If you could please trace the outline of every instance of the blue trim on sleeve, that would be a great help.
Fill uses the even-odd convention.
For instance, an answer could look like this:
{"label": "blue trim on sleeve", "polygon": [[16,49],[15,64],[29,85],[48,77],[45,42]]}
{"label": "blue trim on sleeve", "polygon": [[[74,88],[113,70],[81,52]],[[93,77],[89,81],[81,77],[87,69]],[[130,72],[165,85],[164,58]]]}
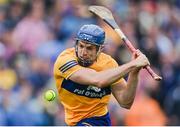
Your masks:
{"label": "blue trim on sleeve", "polygon": [[58,69],[63,72],[63,73],[69,69],[79,64],[76,63],[78,62],[74,60],[70,61],[66,63]]}

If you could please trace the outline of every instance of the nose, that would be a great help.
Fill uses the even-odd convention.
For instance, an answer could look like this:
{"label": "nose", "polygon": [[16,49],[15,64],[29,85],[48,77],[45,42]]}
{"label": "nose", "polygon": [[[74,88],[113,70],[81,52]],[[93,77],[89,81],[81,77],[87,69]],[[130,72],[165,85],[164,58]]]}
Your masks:
{"label": "nose", "polygon": [[82,50],[82,56],[85,57],[87,56],[87,51],[84,47]]}

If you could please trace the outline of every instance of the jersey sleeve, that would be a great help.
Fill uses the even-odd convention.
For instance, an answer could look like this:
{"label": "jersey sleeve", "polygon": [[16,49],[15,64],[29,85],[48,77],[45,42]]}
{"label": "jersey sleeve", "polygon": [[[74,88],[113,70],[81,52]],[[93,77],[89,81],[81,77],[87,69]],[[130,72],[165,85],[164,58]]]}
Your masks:
{"label": "jersey sleeve", "polygon": [[83,68],[83,67],[79,65],[76,59],[71,56],[67,55],[63,56],[59,56],[55,63],[54,68],[54,75],[57,76],[64,77],[62,78],[68,79],[69,77],[70,76],[75,72]]}

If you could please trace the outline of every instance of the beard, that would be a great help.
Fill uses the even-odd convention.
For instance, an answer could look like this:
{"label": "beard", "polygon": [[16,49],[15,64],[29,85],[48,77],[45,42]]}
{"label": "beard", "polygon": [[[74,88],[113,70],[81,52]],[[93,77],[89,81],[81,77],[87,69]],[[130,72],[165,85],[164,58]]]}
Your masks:
{"label": "beard", "polygon": [[78,57],[78,61],[79,65],[84,66],[82,67],[87,67],[92,65],[94,62],[93,60],[85,60],[81,58]]}

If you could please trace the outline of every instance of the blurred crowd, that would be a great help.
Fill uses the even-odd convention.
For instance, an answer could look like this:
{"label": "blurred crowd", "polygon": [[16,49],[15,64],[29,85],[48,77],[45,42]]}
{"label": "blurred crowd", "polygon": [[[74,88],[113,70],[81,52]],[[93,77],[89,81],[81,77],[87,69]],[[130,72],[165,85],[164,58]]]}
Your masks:
{"label": "blurred crowd", "polygon": [[112,125],[180,125],[180,35],[180,0],[88,0],[0,0],[0,125],[66,125],[64,122],[64,111],[62,106],[57,99],[52,102],[45,101],[43,97],[44,92],[48,89],[56,90],[53,75],[53,65],[58,55],[65,49],[74,46],[74,38],[79,28],[85,24],[97,24],[104,28],[106,32],[106,42],[104,52],[112,56],[120,65],[127,62],[131,59],[131,55],[114,31],[101,20],[88,12],[87,7],[94,4],[108,7],[112,12],[118,24],[134,46],[138,48],[147,55],[151,63],[152,69],[164,78],[159,82],[153,80],[145,70],[141,70],[139,84],[135,100],[131,110],[122,109],[113,97],[110,102],[109,108],[112,121]]}

